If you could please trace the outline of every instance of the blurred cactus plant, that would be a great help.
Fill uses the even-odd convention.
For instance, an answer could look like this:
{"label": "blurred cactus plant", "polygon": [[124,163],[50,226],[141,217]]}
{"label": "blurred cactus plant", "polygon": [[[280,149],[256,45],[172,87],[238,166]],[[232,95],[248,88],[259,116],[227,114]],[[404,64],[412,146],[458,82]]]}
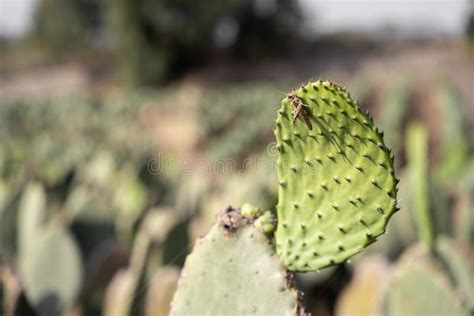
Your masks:
{"label": "blurred cactus plant", "polygon": [[428,253],[426,248],[415,247],[409,250],[402,258],[395,269],[393,276],[386,295],[384,314],[388,316],[395,315],[468,315],[468,311],[464,309],[459,298],[455,293],[448,276],[432,261],[427,256]]}
{"label": "blurred cactus plant", "polygon": [[419,237],[427,249],[432,250],[434,234],[433,229],[432,217],[430,213],[428,185],[428,144],[427,133],[423,126],[416,124],[412,124],[407,131],[407,144],[411,186],[413,193],[411,200]]}
{"label": "blurred cactus plant", "polygon": [[[110,98],[62,98],[46,100],[4,102],[5,128],[0,129],[0,167],[3,175],[0,181],[0,254],[2,315],[187,315],[197,311],[206,314],[305,314],[300,289],[306,292],[305,304],[316,314],[365,315],[392,315],[443,312],[462,315],[473,313],[471,244],[474,228],[472,201],[474,189],[472,145],[466,134],[465,116],[455,90],[443,84],[436,87],[434,99],[442,118],[440,146],[427,148],[432,128],[425,123],[404,126],[413,113],[408,98],[414,85],[398,80],[380,100],[388,107],[379,109],[381,126],[387,134],[387,140],[347,91],[333,83],[317,80],[286,94],[278,111],[274,132],[276,146],[264,149],[272,135],[272,121],[278,96],[277,89],[265,83],[209,89],[190,98],[186,89],[179,98],[163,98],[174,107],[182,98],[194,104],[186,113],[204,128],[189,156],[211,158],[231,157],[240,161],[255,153],[270,161],[273,169],[263,171],[252,167],[244,174],[183,176],[177,167],[167,174],[154,174],[147,163],[161,144],[150,139],[149,120],[162,110],[162,94],[117,95]],[[351,258],[376,240],[380,241],[363,253],[382,253],[385,259]],[[395,168],[401,180],[398,194],[393,159],[388,147],[393,147],[400,156]],[[216,211],[228,204],[242,206],[240,210],[231,208],[218,215]],[[397,208],[396,201],[404,211],[392,218]],[[164,159],[175,159],[172,152]],[[424,244],[416,243],[416,234]],[[184,260],[195,243],[194,251]],[[430,306],[433,296],[438,301]]]}
{"label": "blurred cactus plant", "polygon": [[407,138],[408,162],[411,179],[410,184],[414,192],[410,202],[420,244],[416,244],[405,251],[401,258],[394,268],[393,275],[385,294],[384,313],[388,315],[417,315],[421,314],[440,315],[469,315],[473,309],[472,285],[474,280],[469,267],[469,260],[462,251],[462,247],[448,238],[440,236],[440,231],[435,229],[433,224],[434,214],[429,204],[428,140],[426,129],[418,123],[412,123],[408,129]]}

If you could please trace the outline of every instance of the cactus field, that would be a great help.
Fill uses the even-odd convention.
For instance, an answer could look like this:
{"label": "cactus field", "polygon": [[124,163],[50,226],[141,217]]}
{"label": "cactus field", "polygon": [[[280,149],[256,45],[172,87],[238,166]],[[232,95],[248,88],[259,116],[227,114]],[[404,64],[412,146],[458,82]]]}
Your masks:
{"label": "cactus field", "polygon": [[444,68],[434,75],[418,76],[383,59],[380,63],[361,62],[361,69],[312,68],[301,61],[299,70],[285,68],[276,80],[263,78],[256,67],[246,80],[221,80],[218,72],[210,74],[204,72],[155,88],[118,89],[112,84],[84,91],[30,95],[2,94],[0,101],[2,124],[0,130],[0,316],[203,316],[277,315],[352,316],[468,316],[474,314],[474,102],[465,82]]}

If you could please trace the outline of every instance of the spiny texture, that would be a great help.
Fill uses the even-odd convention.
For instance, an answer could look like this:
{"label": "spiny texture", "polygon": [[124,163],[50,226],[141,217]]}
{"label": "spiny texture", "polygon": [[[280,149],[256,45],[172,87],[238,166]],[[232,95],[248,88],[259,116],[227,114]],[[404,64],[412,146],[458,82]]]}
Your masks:
{"label": "spiny texture", "polygon": [[203,238],[197,241],[193,251],[187,258],[177,289],[172,302],[171,315],[281,315],[296,315],[300,311],[297,292],[288,285],[289,275],[276,255],[264,234],[250,223],[248,219],[243,218],[237,210],[228,209],[219,216],[219,224],[213,226],[208,234]]}
{"label": "spiny texture", "polygon": [[278,224],[275,236],[277,252],[288,269],[295,271],[311,271],[343,262],[375,241],[378,236],[384,233],[388,220],[396,210],[396,180],[393,168],[393,159],[383,140],[383,134],[377,130],[371,118],[360,110],[359,106],[344,89],[334,83],[317,81],[306,85],[290,93],[282,101],[282,105],[277,117],[275,134],[280,155],[278,160],[279,188],[279,201],[277,206]]}
{"label": "spiny texture", "polygon": [[385,302],[385,310],[384,315],[388,316],[411,315],[435,315],[466,316],[470,313],[462,307],[461,303],[450,284],[449,279],[438,266],[431,261],[426,250],[418,245],[405,253],[395,269],[392,279],[386,293]]}

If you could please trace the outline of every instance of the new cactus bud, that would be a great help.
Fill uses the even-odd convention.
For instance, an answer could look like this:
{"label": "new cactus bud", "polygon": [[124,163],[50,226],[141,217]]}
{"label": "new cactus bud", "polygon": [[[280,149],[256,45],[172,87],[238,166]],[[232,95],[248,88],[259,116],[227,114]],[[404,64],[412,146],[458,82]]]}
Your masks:
{"label": "new cactus bud", "polygon": [[244,203],[241,208],[241,215],[247,218],[255,218],[261,215],[261,212],[259,208],[252,205],[248,203]]}

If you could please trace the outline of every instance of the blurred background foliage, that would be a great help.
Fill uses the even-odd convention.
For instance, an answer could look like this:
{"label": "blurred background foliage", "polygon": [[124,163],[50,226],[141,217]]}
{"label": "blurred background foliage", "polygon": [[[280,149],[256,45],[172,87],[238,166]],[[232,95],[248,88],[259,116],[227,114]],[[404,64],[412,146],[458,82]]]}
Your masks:
{"label": "blurred background foliage", "polygon": [[[30,28],[24,36],[0,40],[0,101],[1,105],[0,152],[0,270],[1,276],[0,299],[1,315],[166,315],[181,267],[195,240],[207,232],[217,212],[227,206],[249,202],[263,209],[273,209],[278,197],[272,127],[281,94],[311,79],[330,78],[345,86],[375,118],[393,152],[400,184],[399,201],[401,211],[394,216],[387,234],[352,262],[317,273],[297,275],[297,282],[305,292],[306,307],[315,315],[402,315],[408,313],[403,302],[408,299],[421,298],[409,303],[425,313],[433,301],[447,299],[450,311],[473,309],[472,279],[474,228],[474,135],[472,10],[464,15],[463,34],[423,36],[422,27],[411,30],[415,36],[405,39],[389,28],[378,32],[349,31],[309,36],[307,3],[284,0],[167,1],[135,0],[37,0]],[[436,240],[437,256],[426,255],[419,250],[415,214],[421,209],[431,214]],[[319,11],[320,17],[331,12]]]}
{"label": "blurred background foliage", "polygon": [[300,15],[297,3],[287,0],[264,1],[242,0],[208,1],[132,0],[103,0],[99,1],[83,0],[46,0],[39,2],[35,15],[33,39],[53,55],[70,53],[74,50],[106,47],[113,50],[117,63],[120,76],[125,83],[136,86],[145,84],[162,83],[183,73],[193,67],[207,63],[217,54],[258,57],[271,54],[277,50],[283,50],[296,35]]}

